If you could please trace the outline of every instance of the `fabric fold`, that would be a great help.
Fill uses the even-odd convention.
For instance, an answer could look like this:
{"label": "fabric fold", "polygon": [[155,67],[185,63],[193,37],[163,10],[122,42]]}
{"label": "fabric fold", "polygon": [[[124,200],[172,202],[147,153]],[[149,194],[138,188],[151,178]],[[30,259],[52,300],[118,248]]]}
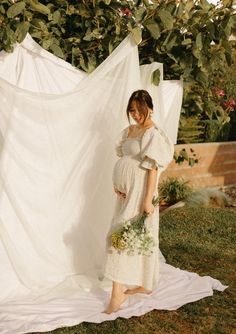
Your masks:
{"label": "fabric fold", "polygon": [[[90,75],[80,71],[44,50],[27,35],[26,40],[21,44],[16,46],[12,54],[0,53],[0,241],[0,261],[1,265],[0,286],[0,330],[1,334],[24,333],[31,331],[48,331],[57,327],[74,325],[83,321],[99,322],[114,319],[119,316],[128,318],[134,315],[140,315],[152,309],[172,309],[211,294],[213,287],[222,291],[225,287],[210,278],[204,279],[193,273],[187,273],[162,263],[160,268],[162,275],[158,289],[148,300],[138,297],[128,307],[109,317],[101,313],[109,297],[111,283],[103,279],[105,239],[112,215],[114,200],[111,171],[116,159],[113,152],[116,135],[127,125],[125,112],[128,99],[133,91],[140,88],[157,89],[163,93],[163,85],[157,88],[150,84],[150,75],[156,64],[149,67],[146,76],[139,66],[138,50],[131,36],[127,37],[101,65]],[[169,103],[169,114],[162,103],[156,112],[163,119],[174,120],[175,130],[178,126],[178,117],[180,113],[182,86],[178,81],[167,93]],[[171,153],[166,144],[166,159],[162,161],[150,150],[145,152],[161,166],[165,166]],[[174,301],[168,298],[169,292],[176,284],[182,286]],[[185,290],[189,283],[189,278],[199,282],[199,289],[193,284],[190,288],[187,299]],[[144,146],[148,144],[152,136],[150,132],[144,140]],[[165,144],[165,139],[158,131],[156,138]],[[175,143],[176,133],[171,138]],[[163,298],[159,299],[159,294],[163,294]]]}

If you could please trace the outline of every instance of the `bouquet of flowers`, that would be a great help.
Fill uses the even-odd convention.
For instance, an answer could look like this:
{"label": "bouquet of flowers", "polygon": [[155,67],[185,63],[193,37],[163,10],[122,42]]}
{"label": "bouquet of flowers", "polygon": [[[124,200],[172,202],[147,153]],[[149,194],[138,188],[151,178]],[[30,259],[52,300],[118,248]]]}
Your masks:
{"label": "bouquet of flowers", "polygon": [[[145,224],[145,219],[147,218],[148,214],[144,212],[144,213],[124,222],[120,228],[111,234],[111,243],[113,247],[119,251],[123,251],[130,255],[136,254],[149,255],[153,252],[153,248],[155,244],[153,237],[152,237],[148,227]],[[159,202],[158,198],[154,198],[152,203],[155,207]]]}

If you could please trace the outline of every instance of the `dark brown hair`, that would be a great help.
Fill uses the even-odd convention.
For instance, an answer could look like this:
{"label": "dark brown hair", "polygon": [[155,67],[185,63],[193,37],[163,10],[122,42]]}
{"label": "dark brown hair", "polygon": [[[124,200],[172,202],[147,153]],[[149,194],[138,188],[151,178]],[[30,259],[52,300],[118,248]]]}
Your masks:
{"label": "dark brown hair", "polygon": [[153,109],[153,104],[152,99],[149,93],[145,90],[138,90],[133,92],[129,99],[126,111],[129,122],[130,124],[130,110],[132,102],[136,101],[136,105],[139,112],[141,114],[144,116],[144,120],[143,123],[145,122],[148,116],[148,109],[149,107],[152,111]]}

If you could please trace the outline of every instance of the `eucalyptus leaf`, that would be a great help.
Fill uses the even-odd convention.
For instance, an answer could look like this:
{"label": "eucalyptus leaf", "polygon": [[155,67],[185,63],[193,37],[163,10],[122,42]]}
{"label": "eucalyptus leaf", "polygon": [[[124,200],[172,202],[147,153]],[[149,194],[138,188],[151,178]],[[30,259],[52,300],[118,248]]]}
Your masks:
{"label": "eucalyptus leaf", "polygon": [[116,35],[119,35],[121,31],[121,29],[120,24],[116,23],[115,26],[116,29],[115,30]]}
{"label": "eucalyptus leaf", "polygon": [[0,5],[0,11],[3,15],[4,13],[5,15],[6,11],[3,5]]}
{"label": "eucalyptus leaf", "polygon": [[146,9],[143,7],[139,7],[135,12],[134,14],[135,18],[137,21],[138,22],[142,21],[146,13]]}
{"label": "eucalyptus leaf", "polygon": [[161,74],[159,69],[156,69],[152,74],[152,83],[156,86],[158,86],[160,83],[160,76]]}
{"label": "eucalyptus leaf", "polygon": [[49,39],[44,39],[42,42],[42,47],[47,50],[48,50],[51,44],[51,40]]}
{"label": "eucalyptus leaf", "polygon": [[181,18],[183,14],[184,10],[184,5],[182,1],[180,1],[177,5],[177,11],[176,16],[179,18]]}
{"label": "eucalyptus leaf", "polygon": [[31,24],[34,28],[35,25],[36,29],[39,29],[44,33],[48,31],[48,29],[45,21],[41,19],[35,19],[37,18],[33,19],[31,22]]}
{"label": "eucalyptus leaf", "polygon": [[54,43],[50,45],[50,49],[53,51],[54,55],[55,55],[61,58],[64,58],[64,54],[60,46]]}
{"label": "eucalyptus leaf", "polygon": [[205,72],[199,71],[196,76],[196,80],[202,84],[205,85],[209,84],[208,83],[208,78],[207,74],[203,73]]}
{"label": "eucalyptus leaf", "polygon": [[202,35],[203,34],[199,32],[197,35],[196,40],[196,47],[201,50],[203,46]]}
{"label": "eucalyptus leaf", "polygon": [[202,53],[201,54],[201,50],[195,45],[197,44],[195,44],[192,49],[192,52],[194,56],[198,59],[200,58]]}
{"label": "eucalyptus leaf", "polygon": [[9,18],[13,18],[18,15],[22,13],[25,8],[25,2],[23,1],[19,1],[21,2],[17,2],[10,6],[7,11],[7,17]]}
{"label": "eucalyptus leaf", "polygon": [[142,39],[142,32],[141,27],[134,27],[136,28],[132,29],[132,32],[135,42],[137,45],[141,43]]}
{"label": "eucalyptus leaf", "polygon": [[189,166],[193,167],[195,163],[195,159],[193,157],[189,157],[188,162],[189,160]]}
{"label": "eucalyptus leaf", "polygon": [[189,158],[186,150],[184,149],[182,149],[179,153],[184,159],[188,161]]}
{"label": "eucalyptus leaf", "polygon": [[170,52],[171,49],[176,45],[178,44],[176,43],[177,35],[175,33],[171,33],[171,36],[169,38],[167,43],[166,44],[166,50]]}
{"label": "eucalyptus leaf", "polygon": [[172,16],[170,12],[166,10],[162,9],[157,12],[164,26],[164,28],[169,30],[173,29],[173,25],[174,21]]}
{"label": "eucalyptus leaf", "polygon": [[59,24],[61,19],[61,14],[59,10],[55,11],[52,15],[52,19],[54,24]]}
{"label": "eucalyptus leaf", "polygon": [[24,40],[27,33],[29,29],[29,25],[30,25],[28,21],[24,21],[26,22],[20,22],[18,25],[16,30],[17,42],[20,43]]}
{"label": "eucalyptus leaf", "polygon": [[34,11],[38,12],[42,14],[46,15],[50,14],[50,10],[49,8],[38,1],[36,0],[26,0]]}
{"label": "eucalyptus leaf", "polygon": [[194,7],[194,1],[192,0],[188,0],[187,2],[186,0],[185,7],[185,11],[189,13]]}
{"label": "eucalyptus leaf", "polygon": [[192,44],[192,39],[188,38],[186,39],[184,39],[181,44],[183,45],[187,45]]}
{"label": "eucalyptus leaf", "polygon": [[146,21],[145,20],[144,25],[150,33],[153,38],[155,39],[159,39],[159,38],[161,34],[160,28],[157,22],[153,19],[150,19]]}

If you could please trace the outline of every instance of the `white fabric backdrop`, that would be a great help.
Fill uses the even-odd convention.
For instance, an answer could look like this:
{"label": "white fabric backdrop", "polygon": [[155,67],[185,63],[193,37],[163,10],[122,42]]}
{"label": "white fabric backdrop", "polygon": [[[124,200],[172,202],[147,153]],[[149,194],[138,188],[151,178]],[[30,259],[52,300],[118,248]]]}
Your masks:
{"label": "white fabric backdrop", "polygon": [[162,262],[159,288],[148,297],[138,295],[130,300],[130,304],[120,311],[109,316],[101,313],[109,297],[110,283],[101,279],[104,257],[105,237],[112,217],[114,197],[112,192],[111,173],[115,161],[114,144],[116,136],[127,123],[125,113],[128,98],[133,91],[139,88],[145,88],[149,90],[157,107],[155,115],[157,122],[161,123],[173,140],[175,141],[182,97],[182,82],[161,82],[159,89],[149,84],[152,71],[158,67],[162,69],[162,64],[153,64],[139,68],[138,50],[131,36],[127,37],[97,69],[89,75],[75,69],[71,66],[40,48],[28,35],[26,39],[12,54],[0,53],[0,237],[0,260],[1,266],[0,287],[0,332],[6,334],[48,330],[64,325],[71,325],[85,321],[99,322],[121,316],[127,317],[142,314],[152,309],[175,309],[188,302],[196,300],[212,294],[213,289],[224,290],[220,282],[209,277],[202,278],[195,274],[179,270]]}

